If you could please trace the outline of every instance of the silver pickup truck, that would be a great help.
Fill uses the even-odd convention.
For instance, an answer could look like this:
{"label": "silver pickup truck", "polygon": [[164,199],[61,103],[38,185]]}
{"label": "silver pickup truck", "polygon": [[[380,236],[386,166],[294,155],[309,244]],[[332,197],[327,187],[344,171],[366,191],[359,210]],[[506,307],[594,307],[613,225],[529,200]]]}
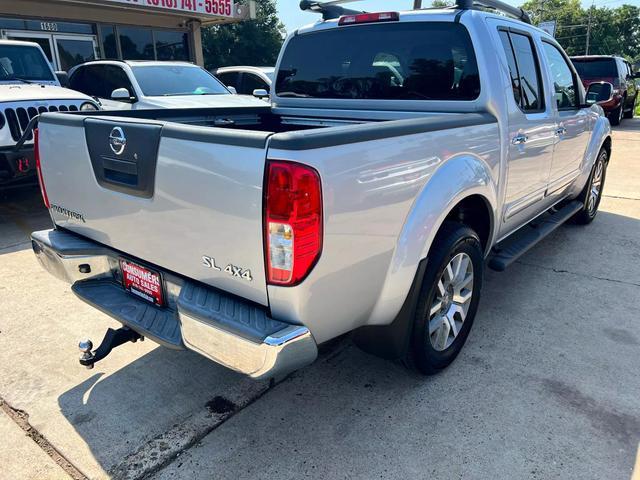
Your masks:
{"label": "silver pickup truck", "polygon": [[281,50],[270,105],[255,108],[159,110],[41,115],[37,137],[42,193],[56,228],[32,233],[33,249],[42,265],[55,276],[69,282],[76,296],[124,324],[120,330],[109,330],[98,349],[82,341],[81,364],[90,367],[122,343],[145,337],[172,348],[194,350],[214,361],[255,378],[277,377],[314,361],[318,345],[351,331],[358,346],[386,358],[399,360],[425,374],[438,372],[452,362],[465,343],[478,308],[485,265],[500,271],[568,219],[587,224],[596,216],[611,150],[610,126],[597,102],[611,94],[610,84],[597,84],[585,92],[571,62],[553,37],[529,24],[525,12],[492,0],[481,2],[510,15],[496,15],[462,0],[455,8],[361,14],[333,5],[303,2],[325,18],[290,35]]}

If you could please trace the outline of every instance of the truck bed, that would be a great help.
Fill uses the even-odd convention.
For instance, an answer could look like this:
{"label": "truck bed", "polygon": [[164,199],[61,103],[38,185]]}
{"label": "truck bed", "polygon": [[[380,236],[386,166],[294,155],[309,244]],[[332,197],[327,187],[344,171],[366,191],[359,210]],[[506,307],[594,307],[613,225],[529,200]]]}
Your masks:
{"label": "truck bed", "polygon": [[[282,118],[266,107],[243,109],[149,110],[125,112],[96,112],[89,114],[44,114],[40,120],[39,137],[42,171],[55,225],[119,251],[123,255],[223,290],[264,306],[269,304],[265,273],[263,217],[263,184],[267,158],[305,162],[313,152],[323,152],[323,157],[336,163],[327,171],[316,165],[322,178],[327,215],[337,209],[366,208],[358,205],[372,194],[366,191],[388,173],[391,183],[409,164],[411,180],[399,193],[390,188],[381,190],[374,200],[389,207],[401,200],[405,207],[426,178],[417,172],[412,157],[423,157],[426,152],[408,151],[399,157],[399,142],[417,135],[467,127],[495,124],[495,118],[488,114],[426,114],[424,118],[368,122],[326,118]],[[353,158],[359,162],[370,157],[370,165],[359,180],[347,174],[339,175],[336,171],[348,171],[350,167],[341,150],[355,144],[374,152],[381,147],[395,150],[383,163],[400,162],[394,167],[399,173],[376,171],[381,160],[369,153]],[[117,127],[126,135],[126,149],[118,156],[110,147],[110,136]],[[354,198],[337,198],[351,179],[355,182],[348,190]],[[400,209],[391,225],[397,228],[405,213]],[[202,263],[205,256],[215,259],[216,269]],[[250,273],[242,278],[229,274],[236,269]],[[496,130],[494,125],[490,129],[495,148]],[[333,205],[333,202],[355,202],[355,205]],[[488,149],[487,145],[478,142],[473,148]]]}

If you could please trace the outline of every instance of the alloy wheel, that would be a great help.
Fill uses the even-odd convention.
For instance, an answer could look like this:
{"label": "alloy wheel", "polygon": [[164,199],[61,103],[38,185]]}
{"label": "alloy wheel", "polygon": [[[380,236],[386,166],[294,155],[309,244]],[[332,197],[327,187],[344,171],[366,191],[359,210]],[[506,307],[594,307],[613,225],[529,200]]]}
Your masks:
{"label": "alloy wheel", "polygon": [[473,264],[469,255],[465,253],[458,253],[449,261],[438,282],[436,292],[429,313],[428,329],[431,346],[438,351],[443,351],[450,347],[457,337],[461,330],[467,315],[473,294],[473,285],[474,277]]}
{"label": "alloy wheel", "polygon": [[589,215],[594,215],[597,208],[602,189],[602,184],[604,169],[604,162],[601,156],[596,164],[592,181],[588,199],[587,208]]}

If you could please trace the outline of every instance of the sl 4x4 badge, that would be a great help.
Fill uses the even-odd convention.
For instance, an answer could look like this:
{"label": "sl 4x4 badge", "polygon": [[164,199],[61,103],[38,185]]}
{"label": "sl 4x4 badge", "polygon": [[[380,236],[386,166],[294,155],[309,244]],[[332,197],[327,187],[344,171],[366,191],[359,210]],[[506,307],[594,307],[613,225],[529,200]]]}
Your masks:
{"label": "sl 4x4 badge", "polygon": [[212,269],[218,271],[223,271],[228,274],[234,277],[238,277],[251,282],[253,280],[251,272],[249,269],[244,269],[240,267],[230,264],[223,268],[219,267],[216,263],[215,258],[209,256],[203,255],[202,258],[202,264],[204,267]]}

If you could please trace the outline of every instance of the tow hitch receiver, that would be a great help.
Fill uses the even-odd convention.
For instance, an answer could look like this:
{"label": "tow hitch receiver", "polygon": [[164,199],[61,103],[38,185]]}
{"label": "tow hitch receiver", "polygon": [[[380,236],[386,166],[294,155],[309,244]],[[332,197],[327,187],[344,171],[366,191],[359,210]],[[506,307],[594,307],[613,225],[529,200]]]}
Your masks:
{"label": "tow hitch receiver", "polygon": [[142,342],[145,338],[128,327],[123,327],[116,330],[109,328],[106,333],[99,347],[94,351],[92,351],[93,347],[92,341],[87,339],[79,342],[79,348],[82,353],[79,360],[80,364],[84,366],[88,369],[92,369],[95,363],[107,357],[113,349],[127,342],[135,342],[140,339]]}

